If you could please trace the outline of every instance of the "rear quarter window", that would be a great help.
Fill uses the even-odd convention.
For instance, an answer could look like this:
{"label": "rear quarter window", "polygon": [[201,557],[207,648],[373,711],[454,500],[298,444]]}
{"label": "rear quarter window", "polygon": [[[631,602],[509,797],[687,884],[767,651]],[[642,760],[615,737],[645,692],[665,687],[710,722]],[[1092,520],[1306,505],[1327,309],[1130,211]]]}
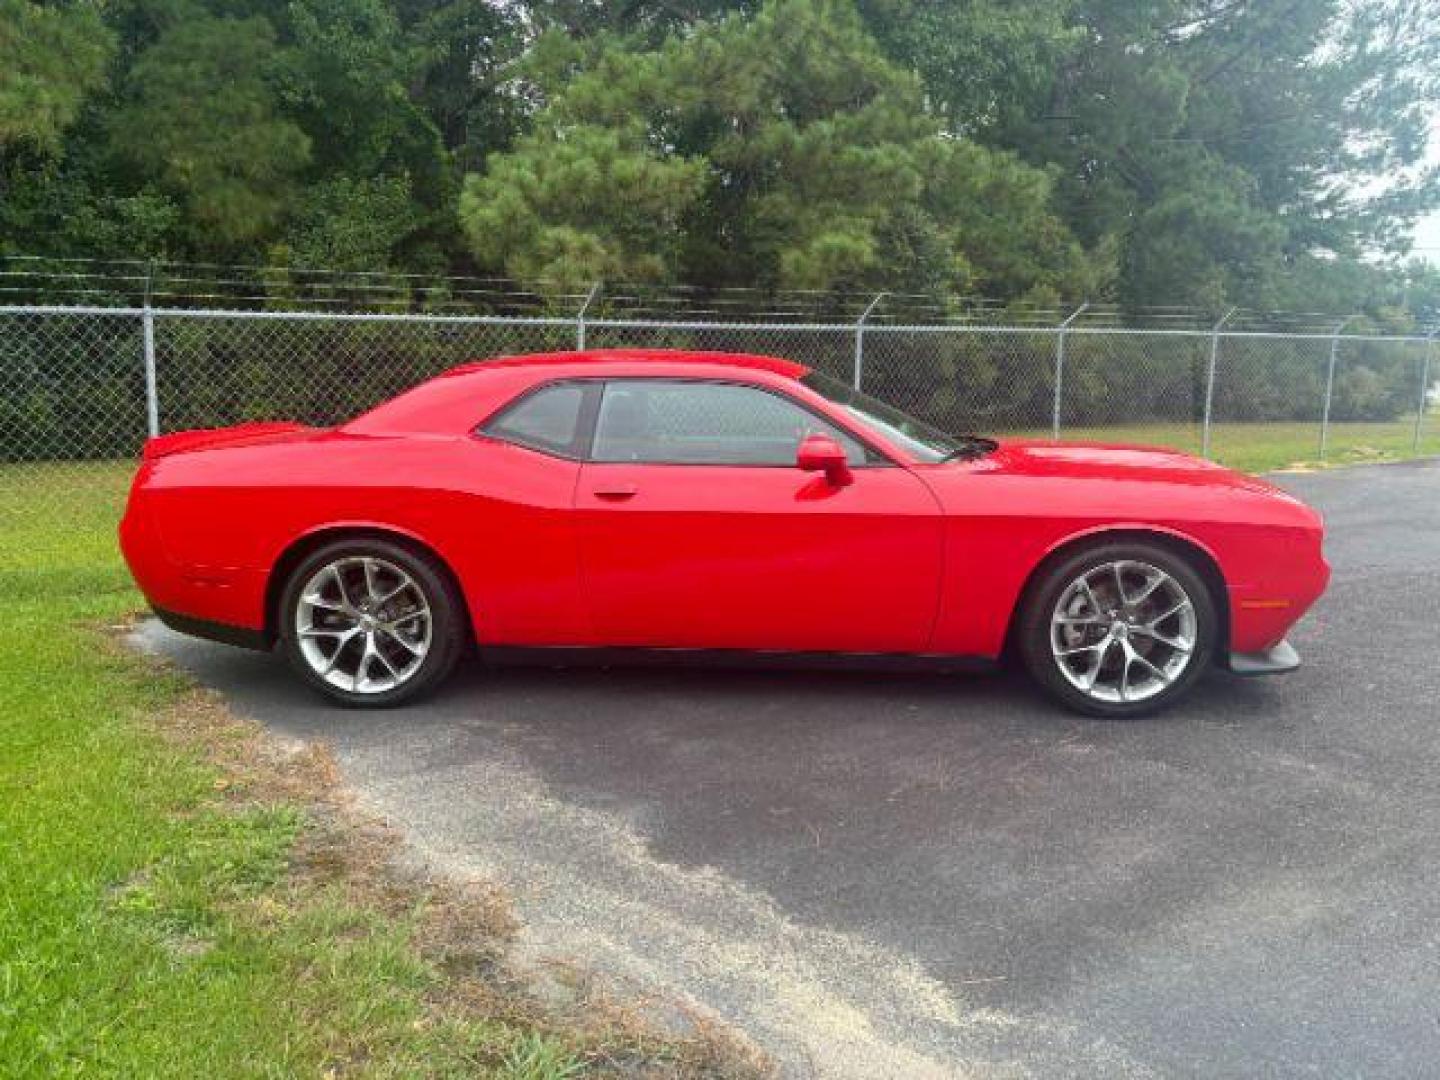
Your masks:
{"label": "rear quarter window", "polygon": [[563,456],[580,457],[581,416],[586,392],[582,385],[573,383],[546,386],[526,394],[484,425],[481,430],[488,436],[521,446]]}

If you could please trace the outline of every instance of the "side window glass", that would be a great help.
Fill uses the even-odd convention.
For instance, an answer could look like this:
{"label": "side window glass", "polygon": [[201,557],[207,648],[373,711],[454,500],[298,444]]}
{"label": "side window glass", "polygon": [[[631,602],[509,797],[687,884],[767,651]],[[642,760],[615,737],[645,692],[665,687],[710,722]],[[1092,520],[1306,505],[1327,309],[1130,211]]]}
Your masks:
{"label": "side window glass", "polygon": [[578,456],[580,449],[577,445],[582,405],[585,393],[584,386],[572,383],[548,386],[526,396],[505,410],[484,427],[485,434],[523,446],[561,455]]}
{"label": "side window glass", "polygon": [[730,465],[794,465],[799,442],[810,433],[825,433],[839,440],[852,464],[866,464],[866,450],[855,439],[802,407],[778,395],[754,387],[698,381],[634,379],[607,382],[598,415],[592,457],[595,461]]}

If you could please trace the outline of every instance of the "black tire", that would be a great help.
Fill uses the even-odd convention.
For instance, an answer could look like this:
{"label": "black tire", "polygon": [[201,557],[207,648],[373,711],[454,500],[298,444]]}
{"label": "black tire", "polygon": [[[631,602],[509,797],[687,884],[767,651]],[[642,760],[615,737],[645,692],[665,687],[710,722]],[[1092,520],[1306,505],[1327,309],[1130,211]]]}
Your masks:
{"label": "black tire", "polygon": [[[1164,545],[1142,541],[1099,541],[1075,549],[1041,568],[1023,597],[1015,641],[1031,675],[1046,693],[1067,708],[1089,716],[1126,719],[1149,715],[1174,704],[1187,694],[1213,664],[1220,633],[1215,600],[1203,577],[1185,556]],[[1188,653],[1188,663],[1167,683],[1152,673],[1155,667],[1140,670],[1150,686],[1164,685],[1142,701],[1101,700],[1075,685],[1061,667],[1067,662],[1054,655],[1051,635],[1067,633],[1063,626],[1052,631],[1052,620],[1072,587],[1087,573],[1104,575],[1107,565],[1136,563],[1162,571],[1183,591],[1193,610],[1193,646]],[[1128,653],[1114,654],[1125,647],[1117,643],[1102,658],[1112,665],[1127,663]],[[1176,652],[1137,635],[1130,638],[1132,642],[1164,650],[1163,656],[1174,657]],[[1077,649],[1083,656],[1072,663],[1086,667],[1094,661],[1094,652]],[[1104,626],[1095,626],[1089,633],[1110,633]],[[1143,622],[1146,615],[1137,615],[1134,621]],[[1086,645],[1090,639],[1081,638],[1079,644]]]}
{"label": "black tire", "polygon": [[[468,623],[462,600],[445,569],[433,556],[413,546],[376,537],[338,540],[321,546],[300,562],[287,579],[278,610],[278,636],[281,649],[290,663],[306,682],[331,700],[350,708],[387,708],[410,702],[435,689],[452,671],[465,648]],[[343,560],[362,560],[368,558],[382,560],[407,574],[428,607],[430,622],[429,646],[410,675],[388,689],[359,691],[335,685],[314,668],[302,649],[297,621],[303,586],[322,569]]]}

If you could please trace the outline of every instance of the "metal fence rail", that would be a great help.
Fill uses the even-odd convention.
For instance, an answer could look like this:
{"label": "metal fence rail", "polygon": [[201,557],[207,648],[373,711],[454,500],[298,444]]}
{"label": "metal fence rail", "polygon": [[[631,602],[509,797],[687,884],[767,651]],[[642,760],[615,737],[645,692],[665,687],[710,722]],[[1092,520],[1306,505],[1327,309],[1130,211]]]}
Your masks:
{"label": "metal fence rail", "polygon": [[[268,418],[335,424],[435,373],[472,358],[583,347],[656,347],[774,354],[794,358],[951,430],[1116,440],[1169,445],[1248,468],[1288,461],[1439,453],[1437,335],[1356,334],[1348,323],[1299,330],[1252,328],[1237,320],[1141,327],[1114,325],[1081,309],[1050,322],[900,321],[879,296],[844,321],[631,317],[613,305],[593,305],[594,292],[571,314],[447,314],[40,305],[0,306],[0,488],[28,482],[52,494],[54,470],[63,464],[73,485],[84,475],[122,475],[133,457],[149,434]],[[26,500],[0,500],[0,505],[23,514]]]}
{"label": "metal fence rail", "polygon": [[59,306],[0,306],[0,354],[8,392],[1,416],[4,461],[79,460],[135,453],[145,434],[284,414],[318,423],[334,423],[433,373],[474,357],[571,348],[633,346],[776,353],[798,359],[951,429],[1044,432],[1059,439],[1066,431],[1155,426],[1194,430],[1200,453],[1212,454],[1215,427],[1228,423],[1315,422],[1315,458],[1325,458],[1333,421],[1409,422],[1412,451],[1418,451],[1434,389],[1436,335],[1342,335],[1343,323],[1329,333],[1226,329],[1227,317],[1209,329],[1076,326],[1083,307],[1055,326],[870,322],[875,300],[855,323],[636,319],[575,316],[448,315]]}

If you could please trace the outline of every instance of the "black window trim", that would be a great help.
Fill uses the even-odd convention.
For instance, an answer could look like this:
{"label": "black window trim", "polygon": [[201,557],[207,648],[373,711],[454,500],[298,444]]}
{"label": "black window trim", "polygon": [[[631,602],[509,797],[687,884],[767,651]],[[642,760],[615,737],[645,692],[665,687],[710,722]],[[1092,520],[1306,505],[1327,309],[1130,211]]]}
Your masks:
{"label": "black window trim", "polygon": [[[841,422],[781,389],[740,379],[710,376],[702,377],[636,374],[638,375],[595,376],[589,377],[606,385],[622,382],[637,382],[722,385],[742,387],[770,394],[794,406],[830,427],[840,430],[860,445],[867,453],[880,459],[850,465],[851,470],[903,467],[870,438],[856,432],[850,424]],[[669,467],[718,468],[795,469],[795,463],[656,461],[599,461],[594,458],[594,445],[602,394],[597,396],[584,457],[586,464],[603,465],[649,465]]]}
{"label": "black window trim", "polygon": [[[472,429],[472,436],[491,440],[557,459],[578,462],[586,462],[593,444],[594,429],[603,388],[597,388],[598,379],[592,377],[563,377],[535,384],[502,404]],[[508,433],[496,432],[493,428],[535,396],[554,388],[575,385],[581,389],[582,395],[575,433],[567,449],[563,450],[527,441]]]}
{"label": "black window trim", "polygon": [[[834,418],[795,396],[777,388],[740,379],[711,376],[697,377],[678,375],[597,375],[559,377],[530,386],[498,407],[472,430],[472,436],[489,439],[557,459],[599,465],[651,465],[673,467],[794,469],[795,464],[785,464],[658,461],[614,462],[597,461],[593,455],[599,411],[605,388],[611,383],[635,381],[692,384],[731,385],[768,393],[800,409],[827,425],[841,430],[878,459],[850,465],[851,469],[895,468],[904,466],[867,434],[857,430],[851,423]],[[551,388],[574,384],[585,389],[574,438],[567,453],[519,440],[511,436],[494,432],[490,429],[531,397]]]}

